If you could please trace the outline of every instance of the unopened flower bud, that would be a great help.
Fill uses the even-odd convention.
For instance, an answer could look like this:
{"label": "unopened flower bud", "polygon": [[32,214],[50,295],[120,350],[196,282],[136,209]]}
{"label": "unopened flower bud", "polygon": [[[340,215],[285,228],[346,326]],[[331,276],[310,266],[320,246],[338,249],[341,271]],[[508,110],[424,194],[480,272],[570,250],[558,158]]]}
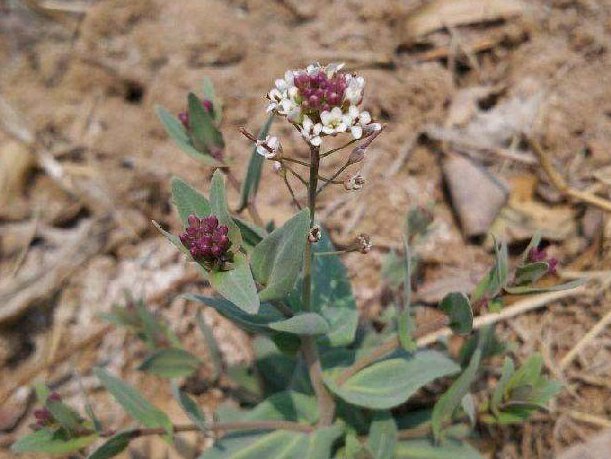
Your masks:
{"label": "unopened flower bud", "polygon": [[321,240],[322,234],[320,228],[321,227],[315,226],[310,229],[310,231],[308,237],[308,241],[311,243],[315,243]]}
{"label": "unopened flower bud", "polygon": [[355,148],[354,148],[351,153],[348,159],[348,164],[354,164],[360,162],[364,159],[366,148],[362,147],[363,146],[359,146]]}
{"label": "unopened flower bud", "polygon": [[48,397],[48,400],[52,401],[61,402],[62,400],[62,398],[60,394],[56,392],[52,392]]}
{"label": "unopened flower bud", "polygon": [[211,215],[203,218],[199,218],[194,215],[190,215],[187,220],[189,225],[186,229],[184,233],[179,236],[180,241],[189,251],[194,260],[203,264],[208,269],[218,268],[222,269],[226,262],[231,262],[233,257],[229,250],[231,246],[231,242],[228,236],[229,230],[226,225],[220,225],[217,216]]}
{"label": "unopened flower bud", "polygon": [[285,173],[282,163],[279,161],[274,161],[272,167],[273,172],[277,173],[277,174],[281,175],[284,173]]}

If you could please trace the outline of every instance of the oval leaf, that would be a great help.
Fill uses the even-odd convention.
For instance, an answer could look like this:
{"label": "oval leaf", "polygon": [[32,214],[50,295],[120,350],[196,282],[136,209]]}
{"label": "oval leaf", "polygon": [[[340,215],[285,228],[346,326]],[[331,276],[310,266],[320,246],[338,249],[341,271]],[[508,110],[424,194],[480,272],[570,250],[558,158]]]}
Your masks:
{"label": "oval leaf", "polygon": [[395,449],[397,442],[397,437],[398,431],[397,426],[390,412],[385,411],[376,413],[370,427],[368,440],[369,448],[372,452],[375,459],[393,459]]}
{"label": "oval leaf", "polygon": [[285,320],[270,323],[268,326],[274,330],[300,335],[315,335],[326,334],[329,330],[329,324],[323,317],[315,313],[299,313]]}
{"label": "oval leaf", "polygon": [[206,197],[190,185],[179,178],[175,177],[171,181],[172,195],[172,201],[177,209],[181,220],[184,226],[188,226],[187,218],[191,215],[195,215],[200,218],[210,215],[210,205]]}
{"label": "oval leaf", "polygon": [[306,247],[309,228],[310,218],[308,209],[304,209],[293,217],[282,226],[265,237],[254,249],[251,256],[251,264],[254,277],[266,287],[258,293],[261,301],[283,298],[291,292],[302,268],[304,252]]}
{"label": "oval leaf", "polygon": [[244,255],[240,253],[235,253],[232,265],[232,269],[225,271],[211,271],[209,274],[209,281],[213,288],[221,295],[243,311],[249,314],[256,314],[260,306],[260,302],[255,284],[249,264]]}
{"label": "oval leaf", "polygon": [[[437,351],[422,351],[410,356],[403,352],[398,353],[399,355],[376,363],[362,370],[344,382],[341,386],[337,385],[329,373],[325,372],[324,378],[326,383],[333,392],[346,401],[355,405],[375,409],[388,409],[400,405],[410,398],[418,389],[438,378],[460,372],[460,366]],[[341,371],[335,370],[335,375]]]}
{"label": "oval leaf", "polygon": [[145,359],[138,369],[145,372],[168,378],[174,378],[188,376],[198,369],[201,364],[200,360],[185,350],[176,348],[169,348],[167,349],[160,349]]}
{"label": "oval leaf", "polygon": [[107,459],[115,457],[125,450],[128,446],[130,441],[134,436],[134,431],[128,430],[129,431],[120,432],[107,439],[104,443],[89,455],[87,459]]}
{"label": "oval leaf", "polygon": [[181,391],[176,383],[172,383],[172,393],[174,397],[179,404],[183,409],[191,420],[193,422],[203,431],[206,432],[206,421],[203,413],[197,404],[183,391]]}
{"label": "oval leaf", "polygon": [[449,440],[440,445],[436,445],[431,441],[427,439],[419,439],[415,440],[399,442],[396,448],[394,457],[397,459],[483,459],[478,451],[465,442],[460,442],[453,440]]}
{"label": "oval leaf", "polygon": [[473,312],[468,297],[463,293],[453,292],[446,295],[442,300],[439,306],[442,311],[450,318],[450,327],[454,333],[464,335],[470,333],[473,327]]}
{"label": "oval leaf", "polygon": [[216,127],[212,115],[203,107],[202,102],[195,94],[189,92],[188,99],[188,104],[189,120],[191,135],[191,139],[194,147],[201,152],[209,155],[224,148],[224,143],[222,135]]}
{"label": "oval leaf", "polygon": [[225,225],[230,229],[228,235],[234,249],[241,247],[242,243],[241,231],[230,214],[227,202],[226,195],[224,175],[218,168],[214,174],[212,179],[210,191],[210,200],[211,214],[216,216],[218,219],[220,224]]}

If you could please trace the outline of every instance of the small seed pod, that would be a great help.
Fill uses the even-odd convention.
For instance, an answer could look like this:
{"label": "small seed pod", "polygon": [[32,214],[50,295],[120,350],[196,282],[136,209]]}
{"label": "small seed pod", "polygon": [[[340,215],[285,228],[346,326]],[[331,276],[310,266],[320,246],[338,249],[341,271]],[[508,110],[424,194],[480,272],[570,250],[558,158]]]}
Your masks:
{"label": "small seed pod", "polygon": [[310,229],[310,231],[308,237],[308,241],[311,243],[315,243],[321,240],[322,234],[320,228],[321,227],[315,226]]}

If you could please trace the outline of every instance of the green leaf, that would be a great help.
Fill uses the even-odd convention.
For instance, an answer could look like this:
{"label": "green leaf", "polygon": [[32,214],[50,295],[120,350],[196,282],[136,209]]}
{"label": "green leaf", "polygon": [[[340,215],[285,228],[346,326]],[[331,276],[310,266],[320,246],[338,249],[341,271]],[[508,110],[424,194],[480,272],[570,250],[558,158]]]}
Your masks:
{"label": "green leaf", "polygon": [[158,222],[152,220],[152,222],[155,227],[164,237],[184,254],[188,256],[189,260],[193,261],[192,257],[188,249],[183,245],[178,236],[171,233],[165,230],[160,226]]}
{"label": "green leaf", "polygon": [[263,380],[265,389],[268,393],[281,391],[287,387],[295,371],[297,362],[295,358],[280,351],[275,343],[265,336],[258,336],[254,341],[253,346],[256,357],[256,367],[260,376]]}
{"label": "green leaf", "polygon": [[222,121],[222,109],[223,111],[222,101],[217,97],[212,81],[206,76],[203,80],[203,92],[204,98],[212,103],[213,109],[213,116],[214,120],[217,125]]}
{"label": "green leaf", "polygon": [[343,434],[344,428],[343,423],[337,423],[332,426],[318,429],[309,435],[308,447],[304,459],[327,459],[331,457],[331,450],[334,442]]}
{"label": "green leaf", "polygon": [[47,399],[45,405],[51,413],[53,417],[65,430],[71,434],[76,432],[80,429],[82,421],[77,412],[61,401],[56,401]]}
{"label": "green leaf", "polygon": [[127,430],[116,434],[109,438],[100,446],[88,456],[88,459],[107,459],[115,457],[125,450],[129,445],[130,440],[134,437],[134,430]]}
{"label": "green leaf", "polygon": [[249,314],[257,314],[260,307],[260,301],[258,296],[256,286],[252,274],[251,269],[245,256],[240,253],[235,253],[232,265],[232,269],[225,271],[211,271],[209,274],[209,281],[212,287],[221,295],[243,311]]}
{"label": "green leaf", "polygon": [[234,216],[234,221],[240,230],[243,242],[243,245],[247,252],[249,252],[258,244],[262,241],[264,237],[268,234],[266,230],[258,227],[252,223]]}
{"label": "green leaf", "polygon": [[514,366],[513,360],[509,357],[505,357],[504,363],[501,376],[496,386],[492,396],[490,406],[493,413],[498,416],[499,412],[499,406],[503,401],[505,393],[505,390],[510,379],[513,375],[515,371]]}
{"label": "green leaf", "polygon": [[192,422],[200,428],[203,432],[207,432],[205,417],[198,405],[188,396],[186,392],[180,390],[176,382],[173,382],[171,387],[173,396]]}
{"label": "green leaf", "polygon": [[283,420],[313,424],[318,421],[318,405],[315,397],[294,391],[286,390],[272,395],[258,405],[243,418],[247,420]]}
{"label": "green leaf", "polygon": [[[264,161],[264,157],[257,153],[256,146],[253,147],[249,163],[246,176],[242,184],[240,200],[238,211],[242,211],[249,203],[255,199],[259,186],[262,168]],[[264,140],[271,127],[274,117],[271,113],[258,135],[258,139]]]}
{"label": "green leaf", "polygon": [[247,432],[238,432],[229,434],[214,443],[213,447],[203,452],[199,459],[261,459],[265,458],[282,459],[292,459],[301,456],[304,452],[304,442],[307,441],[307,434],[296,432],[279,430],[271,433]]}
{"label": "green leaf", "polygon": [[506,390],[509,392],[521,386],[529,386],[533,387],[537,382],[540,376],[543,364],[543,360],[541,354],[533,354],[513,375],[508,382]]}
{"label": "green leaf", "polygon": [[170,348],[166,349],[160,349],[152,354],[144,360],[138,369],[158,376],[169,378],[174,378],[188,376],[197,370],[201,364],[200,360],[185,350],[177,348]]}
{"label": "green leaf", "polygon": [[368,440],[369,448],[373,453],[375,459],[394,459],[394,452],[397,442],[397,436],[398,432],[396,424],[390,412],[384,411],[375,413],[369,432],[369,436]]}
{"label": "green leaf", "polygon": [[[320,344],[334,347],[347,345],[353,342],[358,324],[358,315],[350,281],[346,269],[338,255],[330,255],[326,256],[313,256],[312,265],[312,292],[311,297],[313,311],[322,315],[330,325],[330,332],[324,336],[317,338]],[[322,239],[312,246],[313,253],[331,252],[336,250],[331,242],[327,232],[321,228]],[[302,282],[301,280],[289,297],[289,301],[293,309],[297,311],[304,309],[301,304]]]}
{"label": "green leaf", "polygon": [[291,292],[302,268],[304,253],[306,247],[310,221],[309,210],[305,209],[294,216],[281,227],[275,230],[263,239],[254,249],[251,256],[251,264],[254,276],[258,282],[266,286],[259,294],[261,301],[284,298]]}
{"label": "green leaf", "polygon": [[23,453],[46,453],[56,455],[64,455],[72,453],[82,449],[88,446],[98,438],[97,434],[74,438],[72,438],[63,430],[41,429],[18,439],[11,447],[11,451],[18,454]]}
{"label": "green leaf", "polygon": [[586,280],[584,279],[579,279],[562,284],[546,287],[540,287],[522,286],[512,287],[506,286],[504,289],[507,293],[515,295],[541,293],[559,291],[572,289],[580,286],[584,284]]}
{"label": "green leaf", "polygon": [[361,443],[357,436],[355,432],[349,432],[346,437],[345,446],[343,454],[342,455],[340,451],[340,456],[343,459],[373,459],[373,455],[367,446]]}
{"label": "green leaf", "polygon": [[210,200],[211,214],[215,215],[218,219],[220,224],[225,225],[230,229],[228,235],[233,247],[236,249],[242,246],[242,239],[240,230],[230,213],[227,202],[224,175],[219,168],[214,173],[211,183],[210,194]]}
{"label": "green leaf", "polygon": [[419,439],[399,442],[395,450],[395,459],[483,459],[478,451],[465,442],[460,442],[453,440],[448,440],[441,445],[435,445],[430,439]]}
{"label": "green leaf", "polygon": [[454,333],[462,335],[469,334],[473,327],[473,312],[468,297],[463,293],[457,292],[453,292],[446,295],[442,300],[439,306],[442,311],[450,318],[450,327]]}
{"label": "green leaf", "polygon": [[494,243],[495,255],[495,266],[488,273],[478,284],[472,294],[472,302],[474,303],[483,298],[491,299],[498,295],[507,285],[509,264],[508,259],[508,250],[505,242],[498,243],[495,239]]}
{"label": "green leaf", "polygon": [[339,369],[332,372],[324,372],[324,381],[332,391],[347,402],[363,407],[375,409],[388,409],[400,405],[410,398],[418,389],[438,378],[457,373],[461,368],[450,359],[435,351],[422,351],[409,356],[402,352],[398,352],[395,356],[376,363],[360,371],[346,380],[340,387],[333,379],[343,370]]}
{"label": "green leaf", "polygon": [[221,353],[216,340],[210,327],[206,324],[203,316],[199,310],[197,316],[197,320],[198,326],[205,340],[209,355],[213,365],[213,372],[212,379],[216,381],[221,375],[223,368],[223,363]]}
{"label": "green leaf", "polygon": [[224,149],[224,143],[222,135],[215,125],[214,119],[208,111],[203,107],[202,102],[195,94],[189,92],[188,99],[188,103],[189,121],[191,133],[191,139],[194,147],[201,152],[213,156],[214,152]]}
{"label": "green leaf", "polygon": [[329,329],[329,324],[323,317],[315,313],[309,313],[299,313],[287,319],[270,323],[269,327],[277,331],[285,332],[298,335],[319,335],[328,333]]}
{"label": "green leaf", "polygon": [[206,197],[190,185],[179,178],[175,177],[171,181],[172,195],[172,201],[178,211],[179,215],[184,227],[188,226],[187,220],[190,215],[194,215],[201,218],[210,215],[210,205]]}
{"label": "green leaf", "polygon": [[468,392],[471,385],[476,378],[481,356],[481,350],[477,348],[468,366],[465,370],[452,385],[440,398],[435,405],[432,414],[432,430],[435,438],[439,440],[444,421],[450,420],[455,409],[460,405],[463,398]]}
{"label": "green leaf", "polygon": [[529,256],[531,250],[537,248],[539,245],[541,241],[542,234],[540,230],[537,230],[533,236],[531,240],[521,256],[521,260],[522,264],[523,264],[527,263]]}
{"label": "green leaf", "polygon": [[111,394],[115,399],[125,410],[132,417],[146,427],[155,428],[159,427],[164,429],[170,439],[173,432],[173,427],[172,423],[166,414],[154,406],[149,402],[135,389],[114,376],[102,368],[96,367],[93,372],[103,385]]}
{"label": "green leaf", "polygon": [[183,296],[189,300],[195,301],[213,308],[222,315],[233,322],[240,327],[247,331],[254,333],[269,333],[268,324],[274,322],[284,319],[284,317],[278,310],[268,303],[262,303],[256,315],[246,313],[230,301],[223,298],[213,298],[192,294],[188,294]]}
{"label": "green leaf", "polygon": [[516,268],[514,283],[515,285],[530,284],[534,283],[548,273],[549,269],[549,264],[546,262],[537,262],[533,263],[529,263]]}
{"label": "green leaf", "polygon": [[192,144],[188,134],[181,122],[177,118],[162,107],[157,106],[156,109],[158,115],[169,137],[176,143],[178,147],[191,157],[206,166],[215,167],[223,165],[208,154],[198,151]]}

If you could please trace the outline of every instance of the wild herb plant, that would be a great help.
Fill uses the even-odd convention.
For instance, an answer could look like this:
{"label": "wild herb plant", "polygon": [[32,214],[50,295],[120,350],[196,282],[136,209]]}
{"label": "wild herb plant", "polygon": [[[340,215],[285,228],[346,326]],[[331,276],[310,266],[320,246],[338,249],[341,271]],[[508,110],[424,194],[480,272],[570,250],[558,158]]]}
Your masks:
{"label": "wild herb plant", "polygon": [[[121,379],[100,367],[93,373],[138,426],[117,432],[102,424],[91,405],[82,416],[43,386],[36,388],[42,408],[35,410],[34,432],[16,441],[13,451],[65,454],[90,450],[89,459],[111,458],[127,448],[131,441],[144,436],[159,435],[171,444],[179,433],[192,430],[214,438],[214,445],[201,453],[200,459],[226,458],[376,458],[476,458],[481,456],[471,444],[482,424],[520,423],[545,405],[561,386],[542,375],[542,358],[534,354],[520,368],[507,356],[501,369],[493,367],[495,355],[507,350],[490,327],[474,330],[473,310],[485,315],[502,309],[505,296],[569,288],[575,284],[541,288],[537,282],[556,268],[556,261],[545,256],[535,235],[518,264],[511,269],[506,244],[495,242],[495,264],[472,292],[451,292],[437,305],[446,318],[434,327],[447,326],[453,333],[468,337],[458,356],[452,357],[443,338],[424,350],[422,337],[432,330],[417,329],[412,311],[411,284],[417,261],[412,248],[426,232],[429,222],[426,213],[410,211],[402,252],[386,260],[384,271],[394,292],[392,304],[376,326],[359,320],[355,298],[341,256],[348,252],[369,253],[372,244],[368,235],[355,235],[353,243],[338,250],[317,215],[319,195],[334,186],[351,193],[364,187],[364,180],[355,169],[368,158],[367,148],[384,129],[362,107],[365,82],[362,77],[343,71],[342,65],[314,66],[287,72],[267,95],[270,117],[257,138],[243,128],[242,133],[254,143],[247,174],[240,186],[224,153],[224,140],[219,128],[223,108],[209,81],[204,84],[203,98],[189,93],[186,111],[176,117],[161,107],[157,111],[170,137],[193,159],[215,169],[207,197],[178,177],[172,180],[172,201],[185,228],[177,236],[155,225],[198,268],[217,296],[186,295],[203,308],[210,307],[252,335],[256,356],[253,366],[225,366],[211,331],[200,314],[197,321],[209,351],[206,356],[195,356],[183,347],[171,328],[148,310],[143,302],[128,300],[126,306],[116,306],[105,318],[134,332],[146,345],[150,352],[137,369],[170,380],[171,393],[192,422],[186,425],[177,424]],[[272,162],[296,208],[296,214],[279,227],[262,219],[257,210],[256,198],[265,159]],[[189,393],[189,379],[206,359],[213,370],[208,384],[217,385],[242,404],[240,410],[221,409],[209,420]],[[268,134],[275,117],[291,124],[303,140],[310,159],[305,161],[285,152],[279,139]],[[478,382],[478,398],[470,393],[482,371],[498,379],[488,398]],[[322,176],[319,166],[332,155],[343,157],[343,165],[329,177]],[[238,206],[232,209],[227,202],[226,182],[241,192]],[[307,203],[302,207],[292,186],[296,182],[307,190]],[[325,147],[332,137],[339,148]]]}

